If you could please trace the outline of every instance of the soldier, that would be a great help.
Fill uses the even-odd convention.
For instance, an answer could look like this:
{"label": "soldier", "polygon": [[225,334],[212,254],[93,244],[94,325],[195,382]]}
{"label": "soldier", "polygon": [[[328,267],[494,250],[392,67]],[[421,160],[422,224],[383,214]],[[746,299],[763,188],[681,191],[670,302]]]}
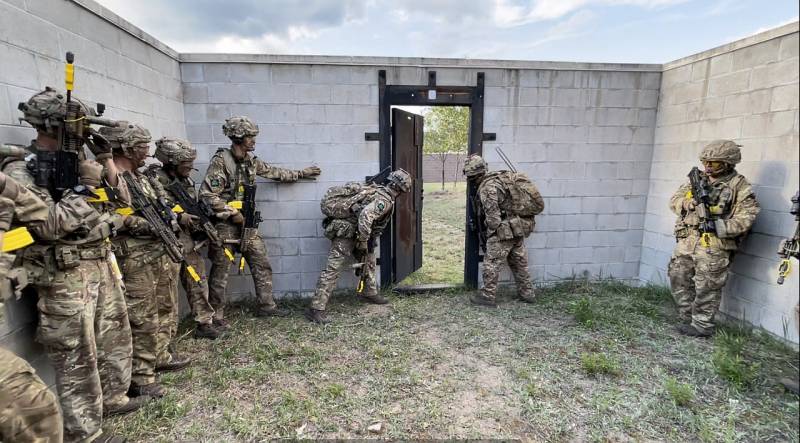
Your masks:
{"label": "soldier", "polygon": [[[205,261],[198,251],[208,238],[197,224],[194,217],[184,211],[179,216],[179,224],[183,227],[180,238],[187,263],[180,267],[180,280],[188,298],[189,304],[196,324],[195,337],[201,338],[216,339],[220,334],[212,324],[214,311],[208,300],[208,284],[204,277],[199,283],[190,278],[185,265],[191,265],[199,275],[205,277]],[[167,192],[167,200],[170,206],[175,206],[177,197],[168,188],[174,184],[183,187],[193,200],[197,201],[197,193],[190,175],[197,155],[196,151],[187,140],[170,137],[163,137],[156,142],[155,156],[163,165],[152,164],[148,168],[146,174],[158,180]]]}
{"label": "soldier", "polygon": [[[233,142],[229,148],[220,148],[212,158],[201,187],[200,197],[206,199],[216,212],[220,221],[216,227],[223,242],[240,240],[244,220],[242,214],[232,206],[241,201],[244,195],[244,185],[254,185],[256,176],[283,182],[295,182],[301,178],[317,177],[321,172],[320,168],[313,166],[300,170],[291,170],[276,167],[266,163],[252,154],[255,149],[255,141],[259,131],[258,126],[246,116],[228,118],[222,128],[224,133]],[[278,308],[273,298],[272,289],[272,269],[268,259],[266,246],[263,239],[257,231],[252,231],[250,238],[241,239],[245,244],[239,246],[239,251],[246,260],[252,272],[258,306],[255,316],[287,316],[289,311]],[[230,265],[230,259],[225,248],[211,244],[209,248],[209,257],[212,262],[209,280],[209,300],[214,310],[214,326],[225,330],[228,326],[224,318],[225,293]]]}
{"label": "soldier", "polygon": [[335,286],[339,273],[347,258],[352,255],[359,261],[361,278],[359,290],[367,290],[362,300],[376,304],[385,304],[389,301],[379,294],[375,276],[376,260],[372,244],[381,234],[390,221],[396,198],[401,193],[409,192],[412,187],[412,178],[405,170],[399,169],[389,174],[387,186],[377,185],[362,185],[358,183],[350,183],[342,187],[331,188],[323,199],[322,204],[324,213],[330,214],[323,223],[326,237],[332,241],[326,266],[319,278],[316,291],[310,306],[304,313],[309,321],[322,324],[329,322],[325,314],[326,305]]}
{"label": "soldier", "polygon": [[[170,260],[160,239],[154,235],[147,220],[131,211],[126,202],[118,202],[118,212],[132,212],[126,219],[124,227],[113,240],[114,252],[119,260],[126,290],[125,297],[133,340],[133,368],[129,394],[134,397],[141,396],[162,397],[165,393],[163,387],[156,383],[155,371],[178,370],[190,364],[190,359],[169,352],[169,345],[177,327],[177,284],[175,268],[179,266]],[[131,172],[146,194],[153,199],[164,197],[164,189],[154,186],[146,176],[137,170],[144,165],[149,153],[150,134],[148,130],[139,125],[120,122],[120,126],[115,128],[101,128],[100,133],[107,138],[113,150],[113,164],[121,171]]]}
{"label": "soldier", "polygon": [[[49,207],[47,220],[31,229],[39,241],[22,252],[22,262],[39,295],[39,320],[37,338],[44,346],[54,366],[63,415],[66,441],[92,440],[100,437],[103,415],[127,413],[139,408],[148,398],[132,400],[126,394],[130,380],[131,362],[131,338],[121,284],[113,276],[113,264],[107,239],[122,225],[122,217],[112,215],[93,203],[96,198],[92,185],[99,184],[99,176],[92,181],[85,161],[80,164],[62,160],[61,164],[51,163],[61,148],[60,137],[66,115],[66,101],[63,95],[48,87],[21,106],[25,120],[37,129],[37,138],[28,149],[35,154],[23,160],[6,162],[4,171],[45,200]],[[56,167],[65,175],[79,177],[82,183],[55,195],[56,188],[50,187]],[[97,138],[90,146],[97,157],[113,172],[111,156]],[[94,162],[96,172],[103,169]],[[108,181],[112,186],[116,178],[112,177]],[[77,170],[69,170],[72,163]]]}
{"label": "soldier", "polygon": [[[7,350],[0,348],[0,441],[15,442],[45,442],[60,443],[63,438],[63,423],[56,396],[50,391],[27,362]],[[41,223],[47,218],[48,206],[26,189],[0,172],[0,326],[4,320],[4,301],[12,295],[15,289],[10,276],[13,256],[2,252],[4,233],[8,230],[15,215],[18,222],[30,226],[34,223]]]}
{"label": "soldier", "polygon": [[[717,140],[706,145],[699,157],[704,169],[700,176],[707,181],[708,202],[700,208],[695,200],[696,192],[692,190],[691,182],[684,183],[670,199],[670,209],[678,216],[675,226],[676,245],[668,269],[672,292],[682,322],[678,327],[679,332],[689,336],[708,337],[714,332],[714,318],[721,301],[721,291],[726,282],[731,259],[751,227],[760,208],[752,189],[746,178],[735,170],[735,165],[741,161],[740,145],[730,140]],[[703,220],[699,213],[707,209],[709,220]],[[702,234],[710,229],[709,235]]]}
{"label": "soldier", "polygon": [[[463,172],[470,183],[477,187],[476,197],[473,201],[476,216],[485,218],[485,226],[479,228],[479,235],[485,238],[485,254],[483,264],[483,286],[480,295],[474,294],[469,298],[472,304],[496,308],[496,291],[499,277],[500,267],[507,261],[515,280],[517,288],[517,296],[521,301],[532,303],[535,297],[533,285],[528,269],[527,251],[524,242],[526,237],[531,234],[535,225],[534,216],[543,210],[544,203],[537,189],[524,175],[506,171],[487,173],[487,164],[479,155],[470,155],[465,162]],[[524,178],[525,189],[519,188],[519,178]],[[515,199],[521,195],[529,197],[521,203]]]}

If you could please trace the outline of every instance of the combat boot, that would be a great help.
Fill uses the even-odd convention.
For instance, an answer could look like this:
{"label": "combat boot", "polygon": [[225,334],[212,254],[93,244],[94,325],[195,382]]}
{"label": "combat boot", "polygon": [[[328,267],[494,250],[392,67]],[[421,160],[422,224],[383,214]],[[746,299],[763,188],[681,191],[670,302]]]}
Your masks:
{"label": "combat boot", "polygon": [[211,324],[198,324],[195,330],[194,335],[195,338],[202,338],[214,340],[218,338],[222,333]]}
{"label": "combat boot", "polygon": [[534,303],[535,301],[535,294],[533,290],[531,290],[530,293],[518,293],[518,299],[523,302],[528,303]]}
{"label": "combat boot", "polygon": [[191,358],[187,357],[180,356],[179,354],[171,354],[172,357],[169,363],[161,364],[157,365],[155,369],[156,372],[162,372],[177,371],[182,369],[190,365],[192,361]]}
{"label": "combat boot", "polygon": [[264,308],[260,307],[256,310],[255,315],[257,317],[286,317],[290,315],[289,310],[281,308],[275,307],[270,309],[268,308]]}
{"label": "combat boot", "polygon": [[377,292],[376,294],[370,295],[366,295],[360,296],[360,299],[365,302],[373,304],[377,304],[381,305],[389,303],[389,300]]}
{"label": "combat boot", "polygon": [[786,390],[791,392],[796,395],[800,395],[800,384],[797,379],[781,378],[780,381],[781,385],[783,385]]}
{"label": "combat boot", "polygon": [[690,324],[679,324],[676,328],[681,334],[692,337],[709,338],[713,333],[699,330]]}
{"label": "combat boot", "polygon": [[323,324],[327,324],[332,321],[328,319],[324,310],[318,310],[311,308],[307,308],[304,313],[305,317],[310,321],[314,323]]}
{"label": "combat boot", "polygon": [[221,332],[228,331],[226,330],[230,329],[230,324],[227,320],[223,319],[213,319],[212,324],[213,327],[217,330]]}
{"label": "combat boot", "polygon": [[497,308],[497,305],[495,301],[484,297],[478,294],[474,294],[470,296],[470,302],[475,305],[483,306],[493,308]]}
{"label": "combat boot", "polygon": [[128,391],[128,397],[134,397],[147,396],[153,398],[162,398],[166,394],[166,390],[160,385],[156,383],[152,383],[144,385],[140,385],[132,381]]}
{"label": "combat boot", "polygon": [[142,395],[134,398],[130,398],[128,402],[124,405],[108,409],[103,411],[105,416],[121,415],[127,414],[134,411],[138,409],[144,405],[153,398],[147,395]]}

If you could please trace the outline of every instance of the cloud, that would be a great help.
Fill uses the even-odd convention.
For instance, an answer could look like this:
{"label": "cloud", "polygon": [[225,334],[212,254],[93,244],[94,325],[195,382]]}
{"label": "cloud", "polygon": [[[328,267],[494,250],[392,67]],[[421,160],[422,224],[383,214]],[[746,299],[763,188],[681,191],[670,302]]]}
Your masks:
{"label": "cloud", "polygon": [[503,27],[510,27],[523,25],[535,22],[557,19],[591,6],[634,6],[648,8],[665,7],[685,2],[689,0],[536,0],[532,1],[510,0],[494,0],[493,18],[497,25]]}

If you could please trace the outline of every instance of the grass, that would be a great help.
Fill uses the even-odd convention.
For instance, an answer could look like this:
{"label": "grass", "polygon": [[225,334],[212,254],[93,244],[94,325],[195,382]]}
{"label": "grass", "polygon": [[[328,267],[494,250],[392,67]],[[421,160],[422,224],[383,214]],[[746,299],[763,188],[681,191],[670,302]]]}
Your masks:
{"label": "grass", "polygon": [[422,224],[423,256],[422,267],[404,280],[402,284],[415,285],[429,283],[445,283],[457,285],[463,284],[463,279],[466,203],[466,182],[445,183],[445,189],[441,190],[441,183],[424,183],[423,217]]}
{"label": "grass", "polygon": [[[533,305],[514,301],[510,290],[499,293],[500,308],[492,310],[469,306],[464,292],[452,291],[412,297],[390,296],[391,306],[364,305],[349,295],[336,295],[330,305],[332,324],[319,328],[302,319],[302,304],[287,304],[296,314],[288,318],[256,319],[238,309],[231,309],[232,329],[225,338],[215,341],[185,339],[177,343],[178,350],[196,358],[190,369],[160,377],[170,394],[132,414],[107,420],[108,430],[140,442],[203,441],[259,441],[275,439],[523,439],[531,441],[798,441],[798,397],[787,393],[778,384],[779,377],[797,373],[798,354],[766,335],[724,326],[713,340],[689,338],[674,332],[675,312],[663,287],[634,288],[615,281],[595,283],[573,280],[540,289]],[[739,388],[735,380],[720,374],[715,354],[721,351],[736,356],[754,374]],[[577,320],[575,306],[590,305],[591,326]],[[367,429],[376,422],[382,425],[378,434]]]}

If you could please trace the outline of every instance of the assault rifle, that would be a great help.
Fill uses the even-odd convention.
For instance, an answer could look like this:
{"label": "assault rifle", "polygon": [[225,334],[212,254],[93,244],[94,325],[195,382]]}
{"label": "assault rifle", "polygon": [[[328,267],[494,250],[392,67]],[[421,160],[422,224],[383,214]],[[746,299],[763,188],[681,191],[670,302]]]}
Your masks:
{"label": "assault rifle", "polygon": [[[31,168],[34,172],[34,180],[37,185],[47,188],[54,200],[58,201],[65,190],[71,189],[79,183],[78,168],[82,146],[86,144],[91,146],[95,143],[100,144],[108,144],[106,140],[89,126],[92,124],[115,127],[119,124],[112,120],[100,118],[105,109],[105,105],[101,103],[97,104],[96,110],[88,107],[71,97],[74,84],[74,56],[73,52],[66,52],[65,76],[66,92],[66,112],[59,127],[58,140],[58,149],[54,151],[38,151]],[[19,111],[26,112],[29,107],[25,101],[18,104]]]}
{"label": "assault rifle", "polygon": [[374,253],[374,240],[371,236],[367,243],[367,250],[362,254],[359,250],[357,259],[360,263],[357,263],[352,266],[354,270],[355,275],[359,277],[359,281],[357,284],[357,293],[362,293],[365,287],[366,279],[366,274],[365,270],[368,265],[367,261],[370,254]]}
{"label": "assault rifle", "polygon": [[[256,210],[256,194],[257,186],[254,184],[243,184],[244,191],[243,196],[241,212],[244,219],[239,245],[239,250],[241,254],[247,247],[247,241],[257,233],[259,224],[263,221],[260,212]],[[239,265],[239,273],[243,271],[245,263],[244,257],[242,255]]]}
{"label": "assault rifle", "polygon": [[480,211],[480,207],[478,203],[477,188],[474,194],[470,195],[469,199],[472,209],[472,216],[469,220],[469,228],[477,234],[478,239],[481,251],[486,252],[486,234],[485,229],[484,214]]}
{"label": "assault rifle", "polygon": [[195,282],[199,282],[200,278],[193,267],[186,262],[181,245],[173,230],[173,224],[176,218],[171,209],[162,198],[152,199],[146,194],[138,181],[130,171],[123,171],[122,177],[125,181],[131,196],[132,208],[149,223],[151,231],[158,237],[165,246],[167,254],[174,263],[182,263],[186,265],[187,271]]}
{"label": "assault rifle", "polygon": [[792,238],[782,240],[778,252],[778,254],[782,259],[778,269],[778,275],[777,284],[784,284],[785,277],[789,275],[791,268],[790,258],[800,259],[800,191],[798,191],[791,200],[792,202],[790,213],[795,216],[796,225],[794,234]]}
{"label": "assault rifle", "polygon": [[709,207],[710,194],[708,181],[700,172],[699,167],[693,167],[688,175],[691,187],[691,197],[695,204],[695,210],[700,220],[698,228],[701,234],[700,242],[702,246],[709,247],[712,234],[716,236],[716,228]]}
{"label": "assault rifle", "polygon": [[515,173],[519,172],[517,170],[509,158],[499,146],[495,147],[495,149],[498,154],[501,158],[504,161],[511,172]]}
{"label": "assault rifle", "polygon": [[366,177],[365,182],[367,184],[384,184],[392,170],[391,166],[387,166],[376,174],[371,176]]}
{"label": "assault rifle", "polygon": [[193,199],[181,183],[175,181],[167,186],[167,190],[171,192],[182,209],[187,213],[198,218],[199,224],[211,242],[221,246],[222,242],[213,222],[211,221],[215,214],[211,207],[204,199]]}

